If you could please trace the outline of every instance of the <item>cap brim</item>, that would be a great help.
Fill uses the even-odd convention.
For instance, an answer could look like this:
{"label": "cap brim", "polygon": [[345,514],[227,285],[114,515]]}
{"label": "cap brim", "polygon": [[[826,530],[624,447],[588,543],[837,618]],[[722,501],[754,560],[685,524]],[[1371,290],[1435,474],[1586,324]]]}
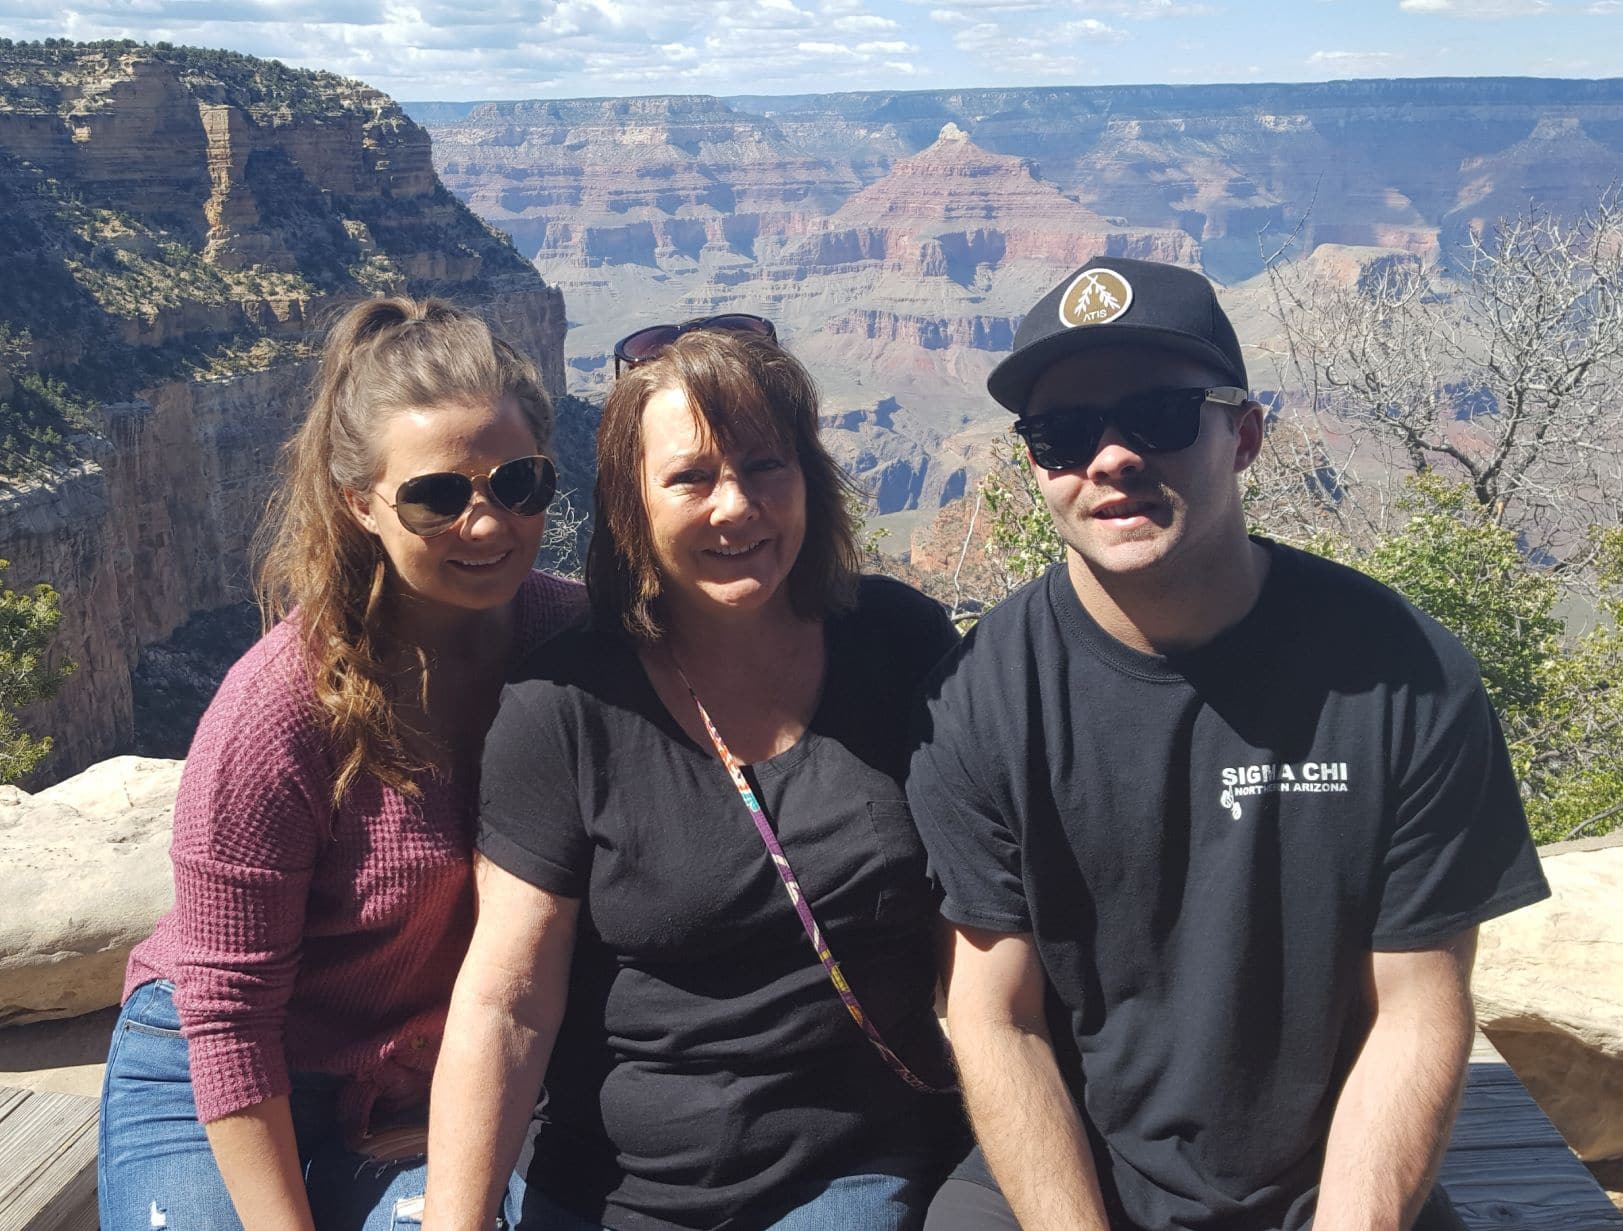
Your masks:
{"label": "cap brim", "polygon": [[1184,333],[1155,326],[1118,322],[1113,324],[1081,327],[1049,335],[1008,356],[994,368],[987,378],[987,389],[994,400],[1016,415],[1023,413],[1033,388],[1044,371],[1055,363],[1074,354],[1111,345],[1144,344],[1209,363],[1241,387],[1247,387],[1244,373],[1235,371],[1227,357],[1214,345]]}

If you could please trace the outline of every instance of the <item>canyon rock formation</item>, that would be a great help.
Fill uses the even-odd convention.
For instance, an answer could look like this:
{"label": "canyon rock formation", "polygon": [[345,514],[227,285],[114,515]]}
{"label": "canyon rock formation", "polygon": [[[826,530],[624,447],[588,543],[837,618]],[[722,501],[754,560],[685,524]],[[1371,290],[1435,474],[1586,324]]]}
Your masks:
{"label": "canyon rock formation", "polygon": [[[719,98],[692,96],[475,104],[406,104],[434,136],[434,160],[444,182],[514,243],[570,301],[569,383],[592,396],[612,378],[611,343],[637,325],[732,310],[767,314],[822,383],[832,416],[855,437],[833,436],[837,452],[864,480],[882,514],[913,509],[918,520],[987,464],[985,425],[998,419],[981,386],[1027,306],[1069,268],[1099,251],[1190,263],[1216,279],[1252,348],[1269,332],[1264,289],[1254,285],[1264,255],[1296,232],[1296,249],[1447,259],[1467,232],[1537,201],[1558,215],[1584,209],[1615,176],[1623,150],[1623,82],[1440,79],[1300,84],[999,89]],[[1271,375],[1255,348],[1258,385]]]}
{"label": "canyon rock formation", "polygon": [[320,326],[343,301],[386,290],[444,295],[479,308],[501,334],[535,358],[552,393],[563,393],[563,300],[504,239],[479,221],[438,181],[427,134],[385,96],[361,84],[227,53],[112,45],[0,48],[0,329],[0,554],[14,588],[45,581],[60,592],[63,620],[55,647],[79,666],[57,698],[24,714],[26,728],[54,736],[55,750],[38,778],[49,781],[132,745],[132,672],[143,647],[165,638],[194,613],[240,601],[248,594],[248,542],[264,508],[275,454],[302,415]]}

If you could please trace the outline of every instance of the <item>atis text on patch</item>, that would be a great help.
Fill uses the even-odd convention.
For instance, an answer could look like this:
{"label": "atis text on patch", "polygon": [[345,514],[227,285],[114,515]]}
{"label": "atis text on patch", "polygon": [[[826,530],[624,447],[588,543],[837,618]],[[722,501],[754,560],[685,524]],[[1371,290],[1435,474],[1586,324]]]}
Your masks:
{"label": "atis text on patch", "polygon": [[1100,325],[1116,320],[1126,313],[1133,301],[1133,288],[1126,278],[1113,270],[1096,268],[1082,271],[1067,289],[1060,302],[1059,315],[1062,323],[1069,327]]}

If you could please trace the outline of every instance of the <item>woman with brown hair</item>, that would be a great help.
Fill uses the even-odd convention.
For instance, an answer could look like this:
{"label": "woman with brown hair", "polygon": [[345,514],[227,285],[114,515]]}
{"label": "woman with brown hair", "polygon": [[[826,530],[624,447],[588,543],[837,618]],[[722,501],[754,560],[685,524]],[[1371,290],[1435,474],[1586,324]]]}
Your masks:
{"label": "woman with brown hair", "polygon": [[476,873],[481,920],[455,991],[433,1102],[428,1224],[437,1231],[488,1226],[545,1074],[547,1099],[527,1176],[523,1228],[653,1231],[708,1227],[896,1231],[915,1227],[963,1128],[932,1006],[934,903],[903,792],[909,707],[918,682],[956,639],[941,607],[895,580],[861,576],[844,477],[819,441],[816,389],[759,318],[737,316],[641,332],[621,344],[619,357],[636,361],[608,398],[598,436],[597,524],[587,563],[592,620],[533,654],[504,696],[485,751]]}
{"label": "woman with brown hair", "polygon": [[99,1174],[101,1226],[108,1231],[142,1228],[390,1228],[422,1202],[425,1105],[452,982],[474,921],[470,857],[479,751],[509,668],[584,609],[580,587],[532,570],[556,476],[545,449],[553,412],[531,366],[475,318],[438,301],[395,297],[356,305],[328,335],[307,420],[282,453],[282,484],[264,529],[260,592],[268,631],[228,674],[195,733],[175,807],[175,907],[131,956],[103,1088]]}

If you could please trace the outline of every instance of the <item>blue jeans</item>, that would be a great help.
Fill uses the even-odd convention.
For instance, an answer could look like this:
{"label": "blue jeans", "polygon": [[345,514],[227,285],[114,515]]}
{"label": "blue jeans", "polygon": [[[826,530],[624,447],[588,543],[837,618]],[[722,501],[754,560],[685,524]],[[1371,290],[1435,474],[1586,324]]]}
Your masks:
{"label": "blue jeans", "polygon": [[[803,1201],[777,1219],[760,1227],[760,1231],[918,1231],[939,1176],[933,1170],[929,1179],[916,1174],[896,1174],[884,1170],[843,1176],[807,1187]],[[570,1212],[533,1187],[525,1195],[522,1220],[517,1224],[517,1231],[610,1231],[597,1223]],[[741,1218],[739,1226],[754,1226]]]}
{"label": "blue jeans", "polygon": [[[98,1162],[98,1201],[101,1231],[242,1231],[196,1110],[186,1048],[168,981],[154,981],[137,988],[122,1008],[111,1043],[101,1099]],[[309,1199],[317,1231],[387,1231],[419,1227],[427,1164],[423,1156],[382,1164],[344,1149],[335,1120],[338,1079],[318,1074],[294,1074],[290,1102]],[[516,1212],[523,1191],[516,1176],[503,1209],[505,1218]]]}

